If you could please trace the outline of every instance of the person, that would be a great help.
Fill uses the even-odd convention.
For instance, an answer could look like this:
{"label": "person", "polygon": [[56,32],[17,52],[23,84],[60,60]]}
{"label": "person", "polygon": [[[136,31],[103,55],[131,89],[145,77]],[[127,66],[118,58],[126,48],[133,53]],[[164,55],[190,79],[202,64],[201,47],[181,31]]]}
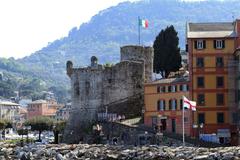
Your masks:
{"label": "person", "polygon": [[113,139],[113,144],[116,145],[117,145],[117,138],[115,136]]}

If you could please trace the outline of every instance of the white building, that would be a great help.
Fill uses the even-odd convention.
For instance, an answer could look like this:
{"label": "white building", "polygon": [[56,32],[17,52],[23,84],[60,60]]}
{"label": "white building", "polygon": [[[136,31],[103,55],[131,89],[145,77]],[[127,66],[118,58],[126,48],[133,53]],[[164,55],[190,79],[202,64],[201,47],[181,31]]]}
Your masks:
{"label": "white building", "polygon": [[19,107],[20,105],[16,103],[14,103],[7,101],[0,101],[0,120],[3,119],[9,120],[14,122],[18,116],[19,115],[18,110],[19,112]]}

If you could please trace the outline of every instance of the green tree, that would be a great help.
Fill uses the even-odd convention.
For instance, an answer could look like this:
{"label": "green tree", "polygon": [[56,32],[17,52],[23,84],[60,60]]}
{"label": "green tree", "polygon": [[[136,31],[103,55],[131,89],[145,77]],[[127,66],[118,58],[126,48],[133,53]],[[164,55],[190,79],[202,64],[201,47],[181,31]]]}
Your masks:
{"label": "green tree", "polygon": [[3,129],[3,130],[7,128],[12,128],[12,124],[11,121],[5,119],[1,119],[3,120],[0,120],[0,130]]}
{"label": "green tree", "polygon": [[156,38],[154,42],[153,49],[154,47],[154,72],[157,73],[161,73],[163,77],[168,77],[169,73],[172,71],[178,71],[181,66],[181,58],[179,44],[179,39],[177,34],[178,34],[172,25],[169,27],[168,27],[164,30],[162,30]]}
{"label": "green tree", "polygon": [[58,137],[59,134],[63,133],[66,125],[66,121],[56,121],[55,120],[53,129],[54,137],[54,143],[57,144],[59,142]]}
{"label": "green tree", "polygon": [[40,116],[36,117],[35,117],[25,122],[26,127],[27,126],[31,126],[31,130],[34,131],[38,131],[39,133],[39,141],[41,141],[41,133],[46,130],[52,130],[54,120],[48,117]]}

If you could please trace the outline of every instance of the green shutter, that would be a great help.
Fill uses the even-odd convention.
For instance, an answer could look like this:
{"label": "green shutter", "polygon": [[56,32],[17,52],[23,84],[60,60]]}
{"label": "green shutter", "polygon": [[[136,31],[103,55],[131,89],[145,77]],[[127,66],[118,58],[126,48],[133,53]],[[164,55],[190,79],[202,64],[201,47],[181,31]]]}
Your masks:
{"label": "green shutter", "polygon": [[207,41],[203,40],[203,47],[205,50],[206,46],[206,42]]}
{"label": "green shutter", "polygon": [[216,50],[216,40],[214,40],[213,45]]}
{"label": "green shutter", "polygon": [[194,44],[194,48],[197,49],[197,41],[195,39]]}
{"label": "green shutter", "polygon": [[222,48],[225,48],[225,40],[222,40]]}

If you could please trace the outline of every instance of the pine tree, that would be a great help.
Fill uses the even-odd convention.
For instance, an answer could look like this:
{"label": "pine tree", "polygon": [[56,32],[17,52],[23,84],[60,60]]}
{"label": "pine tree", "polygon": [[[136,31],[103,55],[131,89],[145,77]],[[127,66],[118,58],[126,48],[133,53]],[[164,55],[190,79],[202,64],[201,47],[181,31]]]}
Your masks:
{"label": "pine tree", "polygon": [[[168,27],[164,30],[162,30],[156,38],[154,42],[153,49],[154,47],[154,72],[157,73],[161,73],[163,77],[168,77],[169,73],[172,71],[178,71],[181,66],[181,61],[180,48],[178,47],[179,43],[179,39],[177,35],[178,34],[172,25],[169,27]],[[164,74],[165,72],[165,76]]]}

